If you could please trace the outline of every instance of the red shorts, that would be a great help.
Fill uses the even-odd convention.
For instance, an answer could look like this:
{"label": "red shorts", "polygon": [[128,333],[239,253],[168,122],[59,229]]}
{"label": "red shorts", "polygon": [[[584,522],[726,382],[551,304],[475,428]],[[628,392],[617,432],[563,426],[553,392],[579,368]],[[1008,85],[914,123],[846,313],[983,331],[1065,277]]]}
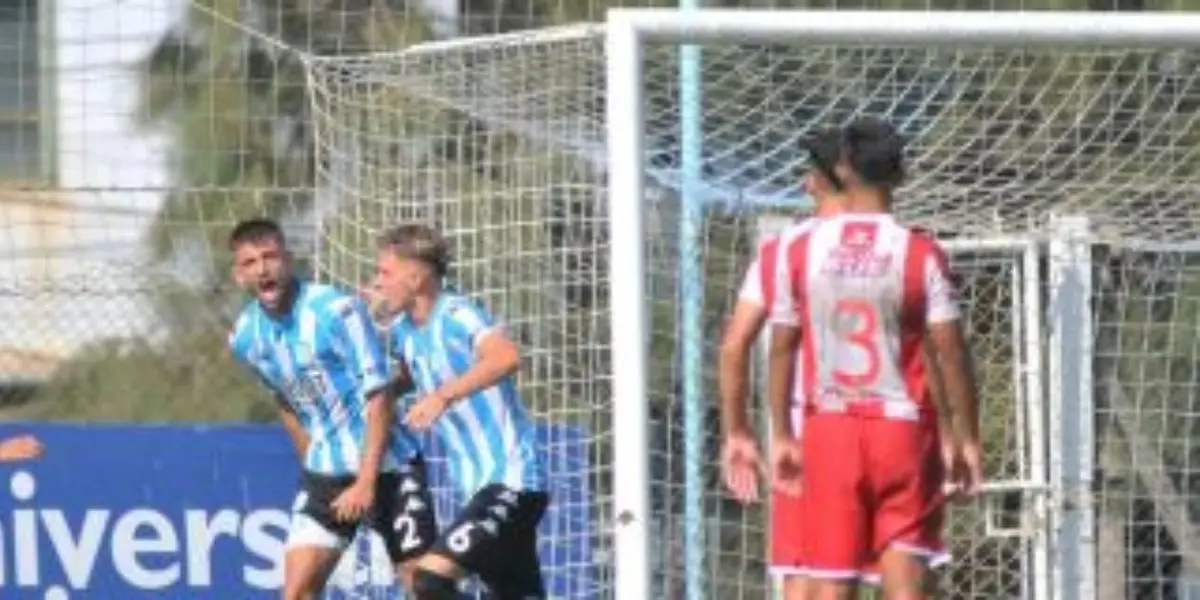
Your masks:
{"label": "red shorts", "polygon": [[[770,573],[776,576],[806,576],[810,573],[803,563],[802,522],[806,505],[803,497],[772,491],[770,518],[770,548],[768,564]],[[864,582],[872,584],[879,584],[880,576],[877,563],[872,563],[863,568],[861,575]]]}
{"label": "red shorts", "polygon": [[947,560],[941,535],[943,520],[942,499],[943,469],[936,423],[869,418],[840,413],[819,413],[807,415],[803,443],[804,460],[800,554],[799,560],[808,576],[825,579],[869,578],[873,562],[884,549],[897,548],[916,554],[935,564]]}
{"label": "red shorts", "polygon": [[804,510],[804,497],[773,491],[770,512],[770,545],[769,566],[772,573],[778,575],[802,575],[803,566],[801,561],[803,552],[801,527]]}

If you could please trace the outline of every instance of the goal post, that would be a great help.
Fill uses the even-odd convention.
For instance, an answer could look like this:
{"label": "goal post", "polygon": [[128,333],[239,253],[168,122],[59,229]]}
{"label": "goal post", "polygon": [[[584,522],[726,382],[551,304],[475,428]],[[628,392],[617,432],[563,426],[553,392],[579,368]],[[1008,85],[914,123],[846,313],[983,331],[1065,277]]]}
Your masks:
{"label": "goal post", "polygon": [[[1194,198],[1200,197],[1200,21],[1187,14],[793,12],[619,10],[608,21],[426,43],[387,53],[306,57],[314,134],[320,279],[349,287],[361,286],[372,273],[377,232],[401,219],[437,223],[454,247],[453,282],[497,313],[524,350],[520,392],[545,431],[553,500],[540,539],[550,596],[570,598],[761,598],[768,595],[766,506],[739,506],[722,491],[716,461],[715,345],[764,222],[801,215],[810,204],[797,182],[807,165],[797,142],[811,131],[865,113],[888,118],[909,137],[909,180],[897,196],[897,212],[942,238],[960,280],[981,395],[988,486],[982,500],[951,509],[947,529],[954,560],[941,577],[964,596],[1056,599],[1159,597],[1181,577],[1158,559],[1172,538],[1185,570],[1200,582],[1200,535],[1191,535],[1200,487],[1190,442],[1200,433],[1199,379],[1190,376],[1199,344],[1200,266]],[[698,45],[699,122],[683,127],[679,45]]]}
{"label": "goal post", "polygon": [[[647,158],[645,50],[649,42],[760,45],[941,48],[1077,49],[1194,50],[1200,43],[1200,16],[1175,14],[868,12],[702,10],[613,9],[608,12],[606,36],[606,93],[610,262],[624,273],[646,273],[645,237]],[[610,285],[612,315],[613,391],[613,436],[620,441],[614,454],[615,594],[618,599],[654,597],[649,547],[651,479],[644,448],[648,447],[647,379],[648,309],[642,277],[613,275]],[[1056,549],[1052,592],[1041,582],[1030,583],[1035,598],[1089,598],[1095,591],[1093,524],[1063,510],[1065,505],[1091,504],[1090,489],[1095,448],[1090,427],[1061,427],[1061,420],[1053,426],[1056,433],[1074,432],[1049,449],[1056,484],[1073,486],[1037,502],[1056,504],[1061,511],[1032,526],[1050,531],[1059,526],[1065,535],[1045,544]],[[1072,319],[1070,326],[1055,320],[1055,334],[1073,334],[1072,341],[1057,340],[1059,352],[1051,351],[1051,368],[1079,376],[1074,382],[1055,381],[1050,417],[1069,420],[1063,405],[1085,410],[1080,421],[1091,419],[1091,371],[1091,352],[1079,352],[1091,317],[1086,298],[1063,280],[1049,281],[1056,319]],[[1041,221],[1021,225],[1051,244],[1051,278],[1064,276],[1062,258],[1070,269],[1091,271],[1093,266],[1053,237],[1062,232]],[[1040,208],[1047,212],[1069,212],[1074,208],[1104,213],[1110,226],[1122,207],[1103,204],[1075,208],[1068,202],[1050,202]],[[1034,292],[1024,290],[1017,302],[1041,302]],[[1073,313],[1065,313],[1062,296],[1071,297]],[[1025,339],[1023,346],[1033,350],[1040,340]],[[1023,263],[1028,270],[1034,262],[1026,253]],[[1035,267],[1034,286],[1043,283]],[[1040,383],[1025,390],[1040,394]],[[1075,369],[1060,363],[1075,360]]]}

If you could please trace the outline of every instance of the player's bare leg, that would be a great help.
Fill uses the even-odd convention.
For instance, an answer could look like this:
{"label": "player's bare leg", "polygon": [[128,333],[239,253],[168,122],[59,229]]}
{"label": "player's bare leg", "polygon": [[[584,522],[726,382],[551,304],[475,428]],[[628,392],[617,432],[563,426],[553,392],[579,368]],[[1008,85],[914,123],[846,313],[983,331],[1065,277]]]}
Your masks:
{"label": "player's bare leg", "polygon": [[930,597],[928,593],[931,574],[927,561],[922,558],[902,549],[891,548],[884,552],[880,559],[883,581],[882,588],[884,596],[887,600],[924,600]]}
{"label": "player's bare leg", "polygon": [[794,575],[787,575],[782,578],[782,588],[784,600],[808,600],[808,595],[810,587],[808,579],[806,577]]}
{"label": "player's bare leg", "polygon": [[293,546],[285,552],[284,573],[283,600],[318,600],[342,553],[341,549],[318,546]]}
{"label": "player's bare leg", "polygon": [[811,600],[855,600],[858,596],[858,589],[857,582],[840,580],[835,581],[827,580],[822,581],[813,581],[808,587],[808,598]]}
{"label": "player's bare leg", "polygon": [[414,594],[413,587],[414,576],[421,557],[416,558],[394,564],[395,573],[397,578],[400,583],[410,595]]}
{"label": "player's bare leg", "polygon": [[428,553],[416,560],[413,571],[413,587],[416,600],[452,600],[458,596],[457,583],[468,574],[462,567],[448,557],[432,553]]}

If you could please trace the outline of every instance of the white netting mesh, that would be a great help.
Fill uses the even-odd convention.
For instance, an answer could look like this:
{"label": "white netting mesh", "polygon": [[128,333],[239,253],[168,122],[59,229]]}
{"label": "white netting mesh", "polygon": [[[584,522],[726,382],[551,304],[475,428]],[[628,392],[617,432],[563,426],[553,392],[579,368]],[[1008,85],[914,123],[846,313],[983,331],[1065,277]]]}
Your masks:
{"label": "white netting mesh", "polygon": [[[402,48],[424,40],[603,17],[604,1],[351,2],[0,0],[0,300],[0,401],[31,401],[5,416],[87,420],[259,420],[272,418],[270,402],[224,353],[225,319],[238,299],[227,287],[223,238],[237,218],[265,214],[283,219],[306,263],[317,246],[319,274],[350,286],[370,273],[374,233],[400,217],[429,218],[448,228],[459,256],[455,277],[514,325],[529,357],[521,385],[546,429],[557,495],[543,548],[552,589],[561,597],[594,597],[609,592],[608,512],[613,440],[609,424],[608,277],[633,275],[607,263],[602,25],[584,25]],[[962,243],[953,252],[971,301],[971,327],[987,403],[990,476],[1019,485],[1033,480],[1030,455],[1054,440],[1033,440],[1021,383],[1034,366],[1019,340],[1032,326],[1017,288],[1031,280],[1048,296],[1046,253],[1032,274],[1019,246],[972,247],[997,236],[1028,234],[1044,243],[1050,213],[1087,213],[1098,232],[1093,281],[1097,460],[1096,490],[1052,488],[1055,498],[1097,508],[1100,589],[1106,598],[1179,598],[1200,576],[1196,405],[1200,266],[1192,240],[1197,230],[1200,76],[1196,51],[758,46],[731,44],[705,47],[705,193],[714,206],[703,223],[705,340],[681,340],[676,330],[679,158],[676,48],[663,44],[647,50],[650,282],[656,579],[665,598],[683,593],[683,465],[679,354],[684,343],[713,343],[757,232],[757,212],[798,199],[796,138],[857,111],[889,115],[915,139],[902,212]],[[958,509],[952,530],[959,563],[947,577],[953,598],[1031,597],[1035,544],[1055,524],[1039,521],[1027,492],[994,493],[992,505]],[[713,598],[760,598],[765,591],[763,515],[728,502],[709,469],[706,491],[707,581]],[[360,569],[367,547],[358,546],[338,578],[360,596],[391,578],[387,568]],[[1195,10],[1196,0],[1114,1],[1104,8]],[[980,9],[1046,8],[1050,3],[983,0],[955,5]],[[736,6],[798,6],[800,2],[741,0]],[[1055,8],[1100,9],[1098,2],[1055,3]],[[862,2],[813,2],[836,8],[871,8]],[[937,3],[915,0],[902,6],[929,9]],[[716,448],[715,410],[707,443]]]}
{"label": "white netting mesh", "polygon": [[[729,44],[704,47],[704,193],[711,206],[703,227],[705,350],[711,349],[755,236],[757,212],[800,199],[796,174],[804,166],[795,142],[814,127],[834,123],[861,112],[888,116],[912,137],[911,174],[899,207],[903,215],[955,241],[953,258],[964,282],[985,407],[989,477],[999,488],[984,503],[957,509],[951,526],[954,553],[962,559],[945,576],[955,598],[1032,597],[1046,571],[1040,554],[1051,526],[1031,491],[1050,440],[1030,423],[1045,402],[1028,398],[1027,377],[1039,375],[1026,343],[1043,332],[1045,312],[1022,317],[1030,302],[1027,285],[1046,290],[1046,268],[1041,246],[982,244],[1008,235],[1047,241],[1052,214],[1088,215],[1102,240],[1123,247],[1137,241],[1181,242],[1193,238],[1197,223],[1195,171],[1200,159],[1200,54],[1186,51],[777,46]],[[584,427],[591,444],[587,518],[567,535],[588,541],[581,563],[552,563],[562,574],[589,571],[587,595],[605,591],[607,496],[611,483],[607,327],[606,277],[636,275],[606,262],[603,26],[585,25],[424,46],[390,54],[314,59],[309,62],[319,148],[318,187],[328,195],[319,265],[325,277],[355,286],[371,271],[373,233],[397,218],[429,219],[450,232],[460,256],[454,277],[512,321],[533,356],[524,391],[540,416]],[[1188,503],[1172,525],[1154,500],[1194,484],[1187,451],[1159,448],[1191,439],[1193,378],[1179,371],[1193,352],[1191,280],[1183,258],[1171,263],[1175,278],[1155,273],[1156,257],[1123,253],[1121,263],[1098,265],[1097,316],[1105,343],[1096,372],[1137,392],[1123,403],[1101,399],[1100,413],[1119,415],[1158,462],[1149,466],[1125,445],[1108,464],[1123,493],[1103,497],[1121,508],[1102,514],[1102,523],[1142,523],[1133,506],[1158,514],[1138,534],[1121,534],[1122,577],[1104,589],[1145,581],[1142,591],[1174,589],[1179,564],[1197,556],[1179,538],[1191,521]],[[679,130],[676,47],[662,44],[646,51],[647,223],[650,261],[652,462],[656,582],[665,598],[683,592],[682,459],[678,356],[685,341],[677,336]],[[722,497],[710,467],[705,510],[707,584],[713,598],[760,598],[765,592],[763,518],[759,510],[743,510]],[[1156,334],[1142,316],[1151,300],[1163,325]],[[1132,346],[1160,339],[1151,358]],[[1150,529],[1174,540],[1169,551],[1152,537]],[[1166,552],[1175,558],[1148,565],[1143,558]],[[1173,403],[1173,425],[1155,424]],[[1149,277],[1157,281],[1155,289],[1129,287]],[[708,446],[716,447],[714,411]]]}

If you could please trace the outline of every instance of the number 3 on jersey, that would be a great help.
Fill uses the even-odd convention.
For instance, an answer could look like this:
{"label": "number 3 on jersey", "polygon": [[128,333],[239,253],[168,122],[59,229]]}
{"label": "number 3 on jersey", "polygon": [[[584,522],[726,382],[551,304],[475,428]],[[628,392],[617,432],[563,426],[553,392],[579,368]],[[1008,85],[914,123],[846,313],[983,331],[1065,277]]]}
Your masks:
{"label": "number 3 on jersey", "polygon": [[834,307],[834,317],[840,341],[855,347],[853,366],[848,368],[840,359],[832,374],[835,381],[839,386],[851,388],[863,388],[871,386],[879,377],[882,365],[878,343],[880,332],[880,318],[876,307],[870,302],[863,299],[850,298],[838,300]]}

